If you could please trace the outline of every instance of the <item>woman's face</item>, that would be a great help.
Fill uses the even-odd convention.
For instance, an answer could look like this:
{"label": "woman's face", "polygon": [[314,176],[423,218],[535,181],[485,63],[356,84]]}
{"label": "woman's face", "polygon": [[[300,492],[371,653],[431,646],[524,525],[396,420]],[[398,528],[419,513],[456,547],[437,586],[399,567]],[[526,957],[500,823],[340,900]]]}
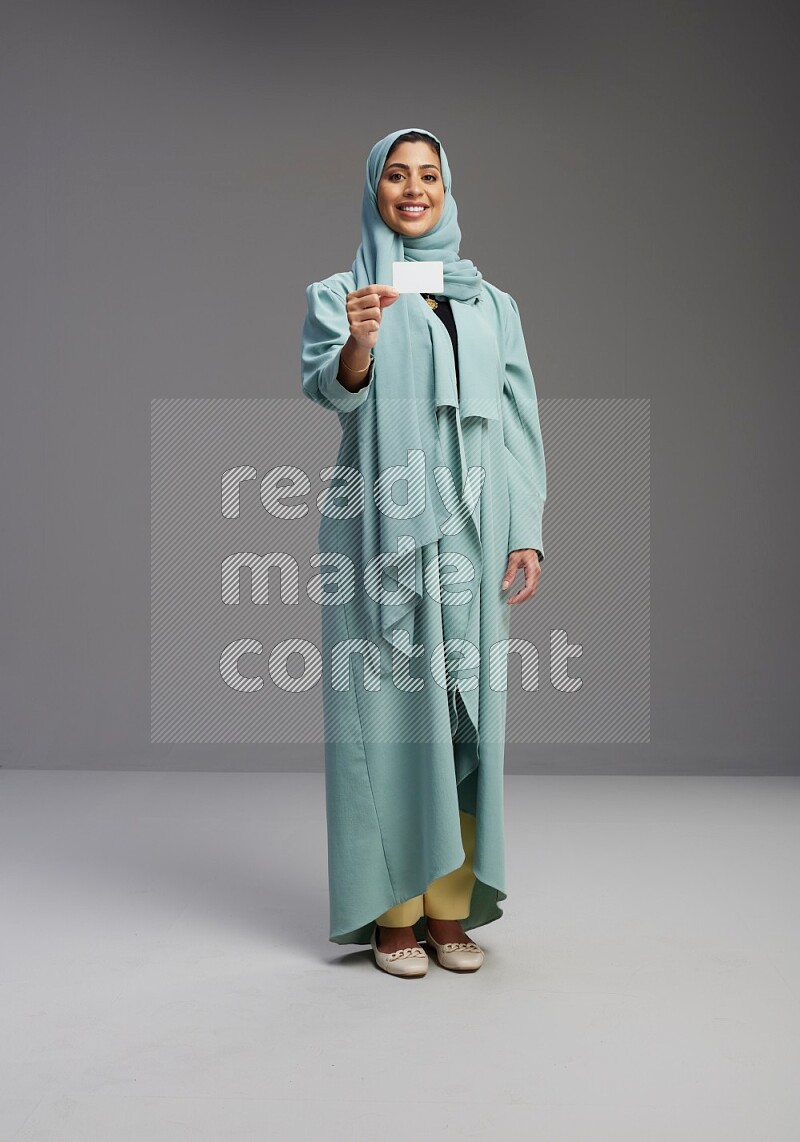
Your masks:
{"label": "woman's face", "polygon": [[402,235],[416,237],[428,232],[438,221],[443,211],[445,193],[439,159],[433,147],[422,141],[404,141],[393,150],[386,160],[377,189],[377,205],[382,218],[391,229]]}

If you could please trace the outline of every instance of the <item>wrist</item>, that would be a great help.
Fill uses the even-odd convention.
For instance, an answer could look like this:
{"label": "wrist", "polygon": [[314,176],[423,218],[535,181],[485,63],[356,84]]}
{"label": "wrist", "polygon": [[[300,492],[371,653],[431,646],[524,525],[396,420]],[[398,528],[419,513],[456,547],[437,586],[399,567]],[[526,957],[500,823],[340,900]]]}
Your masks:
{"label": "wrist", "polygon": [[362,345],[354,339],[351,335],[343,347],[340,354],[340,361],[349,373],[365,373],[368,369],[372,360],[372,349]]}
{"label": "wrist", "polygon": [[374,359],[370,350],[353,342],[354,348],[349,354],[350,342],[348,342],[340,353],[337,378],[342,385],[351,391],[356,391],[363,386],[370,371]]}

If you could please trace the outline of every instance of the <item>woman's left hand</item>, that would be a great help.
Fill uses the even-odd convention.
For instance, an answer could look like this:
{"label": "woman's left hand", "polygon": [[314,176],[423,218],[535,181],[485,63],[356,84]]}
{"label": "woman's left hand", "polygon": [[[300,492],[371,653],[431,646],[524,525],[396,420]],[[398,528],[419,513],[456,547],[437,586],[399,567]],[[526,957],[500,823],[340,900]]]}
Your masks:
{"label": "woman's left hand", "polygon": [[519,569],[524,570],[525,586],[517,593],[506,600],[510,604],[515,604],[530,598],[536,591],[541,570],[538,556],[535,549],[518,549],[509,553],[507,566],[501,589],[506,590],[513,582]]}

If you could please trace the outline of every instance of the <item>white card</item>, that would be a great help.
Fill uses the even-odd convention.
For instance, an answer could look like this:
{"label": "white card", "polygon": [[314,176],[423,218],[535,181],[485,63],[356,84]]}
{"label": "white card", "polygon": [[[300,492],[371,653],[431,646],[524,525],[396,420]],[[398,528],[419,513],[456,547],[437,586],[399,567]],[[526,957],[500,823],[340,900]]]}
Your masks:
{"label": "white card", "polygon": [[401,293],[444,293],[443,270],[443,261],[424,260],[422,261],[411,261],[393,262],[393,287]]}

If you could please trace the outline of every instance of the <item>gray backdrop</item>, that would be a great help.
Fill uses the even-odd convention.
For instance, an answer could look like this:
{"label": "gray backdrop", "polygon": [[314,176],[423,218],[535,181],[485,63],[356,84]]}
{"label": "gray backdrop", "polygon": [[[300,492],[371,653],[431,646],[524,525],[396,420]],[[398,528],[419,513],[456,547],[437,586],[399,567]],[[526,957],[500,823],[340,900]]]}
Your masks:
{"label": "gray backdrop", "polygon": [[[452,165],[466,255],[519,303],[547,430],[549,400],[649,398],[651,439],[650,740],[509,743],[509,772],[795,773],[796,587],[798,196],[796,22],[794,5],[677,2],[388,5],[306,3],[291,14],[235,3],[50,3],[2,6],[3,277],[2,532],[2,764],[7,767],[255,769],[321,768],[322,746],[308,741],[264,743],[150,742],[150,401],[162,398],[298,397],[298,349],[307,283],[350,266],[357,244],[365,157],[374,141],[400,126],[427,126],[443,139]],[[625,558],[624,525],[580,543],[568,476],[550,465],[543,576],[537,599],[573,583],[600,607]]]}

